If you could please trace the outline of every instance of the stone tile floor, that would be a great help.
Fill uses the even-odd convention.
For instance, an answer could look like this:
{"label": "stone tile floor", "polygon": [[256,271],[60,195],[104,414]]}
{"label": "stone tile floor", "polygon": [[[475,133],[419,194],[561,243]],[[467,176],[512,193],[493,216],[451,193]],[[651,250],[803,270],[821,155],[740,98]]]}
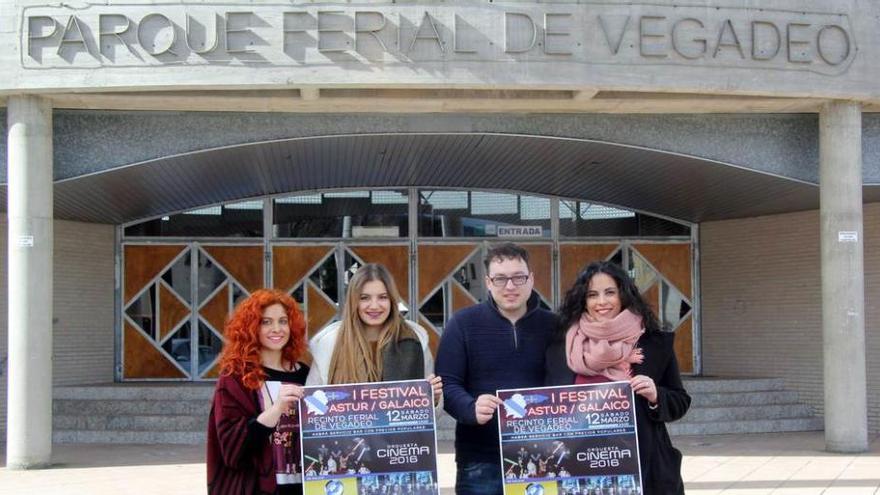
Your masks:
{"label": "stone tile floor", "polygon": [[[781,494],[880,494],[880,438],[875,438],[868,453],[856,455],[831,454],[823,451],[824,440],[821,432],[677,437],[673,441],[685,454],[683,472],[688,494]],[[62,494],[66,495],[153,494],[173,495],[205,492],[204,448],[200,446],[150,445],[68,445],[55,445],[52,469],[33,471],[10,471],[0,467],[0,494]],[[440,445],[440,479],[443,495],[451,495],[454,482],[454,460],[451,443],[445,442]],[[1,445],[0,464],[5,465],[5,446]]]}

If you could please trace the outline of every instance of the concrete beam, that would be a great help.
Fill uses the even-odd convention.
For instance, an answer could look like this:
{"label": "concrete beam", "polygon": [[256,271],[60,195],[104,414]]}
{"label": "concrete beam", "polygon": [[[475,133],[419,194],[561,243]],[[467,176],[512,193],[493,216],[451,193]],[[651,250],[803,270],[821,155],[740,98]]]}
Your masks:
{"label": "concrete beam", "polygon": [[300,96],[302,100],[307,101],[314,101],[320,98],[320,88],[307,87],[300,89]]}
{"label": "concrete beam", "polygon": [[445,112],[496,113],[608,113],[641,114],[674,113],[687,114],[721,113],[817,113],[825,100],[809,99],[666,94],[662,93],[639,93],[599,92],[591,96],[580,91],[514,91],[366,90],[322,90],[317,98],[314,89],[310,92],[284,90],[252,92],[246,91],[200,91],[76,93],[46,95],[56,108],[85,109],[167,111],[219,111],[313,113],[431,113]]}
{"label": "concrete beam", "polygon": [[[619,91],[657,91],[699,94],[782,96],[870,101],[880,100],[878,55],[880,40],[876,26],[880,5],[867,0],[783,0],[745,1],[697,0],[685,3],[675,0],[612,2],[456,1],[333,3],[332,10],[323,2],[305,2],[292,12],[275,3],[249,2],[245,12],[222,3],[201,5],[197,15],[187,2],[90,3],[79,5],[12,0],[0,19],[0,64],[6,71],[0,81],[0,93],[68,92],[153,90],[258,89],[309,86],[366,88],[384,86],[435,88],[504,87],[515,89],[572,87]],[[101,15],[129,18],[137,30],[124,39],[102,32]],[[219,36],[225,24],[231,37]],[[203,28],[189,21],[192,15]]]}
{"label": "concrete beam", "polygon": [[862,126],[860,105],[852,102],[831,102],[824,106],[820,115],[820,218],[825,426],[826,449],[835,452],[863,452],[868,450],[865,326],[862,196]]}
{"label": "concrete beam", "polygon": [[52,107],[48,99],[32,96],[14,96],[8,100],[8,313],[8,376],[7,469],[27,469],[46,467],[50,462],[52,439],[52,369],[53,271],[53,186]]}
{"label": "concrete beam", "polygon": [[589,89],[583,90],[575,91],[573,97],[574,100],[582,101],[586,100],[590,100],[596,96],[599,92],[599,89]]}

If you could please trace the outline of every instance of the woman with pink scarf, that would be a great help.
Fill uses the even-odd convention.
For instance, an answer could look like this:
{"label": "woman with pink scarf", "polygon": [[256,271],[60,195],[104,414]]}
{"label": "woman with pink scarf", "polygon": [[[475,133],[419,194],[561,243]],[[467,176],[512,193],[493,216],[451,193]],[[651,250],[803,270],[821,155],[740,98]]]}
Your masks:
{"label": "woman with pink scarf", "polygon": [[672,446],[665,424],[683,417],[689,407],[691,399],[683,387],[673,348],[674,333],[662,331],[653,311],[643,298],[631,278],[616,264],[603,261],[590,263],[581,273],[567,294],[559,311],[560,323],[556,338],[548,347],[546,358],[546,385],[564,385],[629,380],[636,396],[635,404],[643,488],[646,495],[670,495],[685,494],[681,474],[681,453]]}

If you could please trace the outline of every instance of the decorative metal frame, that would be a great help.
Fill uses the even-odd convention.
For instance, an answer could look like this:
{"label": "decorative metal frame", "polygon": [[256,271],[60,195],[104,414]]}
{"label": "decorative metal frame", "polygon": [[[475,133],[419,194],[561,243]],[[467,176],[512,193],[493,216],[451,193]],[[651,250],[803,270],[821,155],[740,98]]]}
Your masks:
{"label": "decorative metal frame", "polygon": [[[122,342],[124,312],[122,294],[124,272],[124,245],[185,244],[196,250],[202,244],[238,246],[262,243],[264,255],[264,279],[266,286],[272,286],[272,247],[276,245],[334,245],[337,266],[342,266],[346,244],[409,245],[409,292],[408,296],[409,318],[416,319],[419,311],[418,290],[418,245],[430,244],[476,243],[482,253],[496,239],[483,237],[421,237],[418,232],[419,191],[427,190],[492,192],[522,196],[550,198],[551,234],[549,238],[526,237],[504,239],[522,244],[537,243],[551,246],[551,295],[545,295],[551,307],[556,307],[562,295],[559,287],[560,273],[559,244],[616,243],[623,249],[623,264],[628,267],[629,246],[634,243],[670,244],[690,243],[691,247],[691,276],[692,282],[691,307],[694,375],[702,372],[701,345],[699,247],[699,230],[697,224],[650,213],[609,204],[604,205],[651,216],[689,227],[691,233],[687,236],[660,236],[652,237],[622,236],[618,237],[572,236],[559,237],[559,213],[560,201],[589,201],[583,198],[566,198],[512,190],[444,188],[440,187],[397,187],[390,185],[385,187],[363,188],[343,188],[297,191],[199,206],[197,209],[256,200],[263,200],[263,238],[129,236],[124,235],[125,227],[194,209],[170,212],[126,223],[117,227],[116,319],[115,366],[117,381],[123,381]],[[350,238],[334,237],[312,238],[290,238],[273,236],[273,200],[294,195],[383,190],[407,190],[408,198],[409,237],[391,238]],[[191,338],[198,342],[198,310],[191,311]],[[198,285],[197,274],[192,274],[191,291],[197,291]],[[451,311],[451,296],[444,299],[447,312]],[[344,285],[341,279],[336,282],[339,292]],[[197,345],[191,345],[191,353],[197,353]],[[160,379],[139,379],[140,382]],[[345,294],[338,294],[340,302]],[[193,380],[203,380],[196,375]],[[192,262],[193,270],[198,266]]]}

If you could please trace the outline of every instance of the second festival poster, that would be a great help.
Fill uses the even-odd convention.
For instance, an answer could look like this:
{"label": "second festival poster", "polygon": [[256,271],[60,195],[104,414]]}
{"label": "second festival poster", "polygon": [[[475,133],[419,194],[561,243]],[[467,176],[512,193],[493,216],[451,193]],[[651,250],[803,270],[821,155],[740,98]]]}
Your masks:
{"label": "second festival poster", "polygon": [[434,495],[438,494],[433,394],[430,384],[424,380],[313,387],[308,387],[300,404],[304,495]]}
{"label": "second festival poster", "polygon": [[498,415],[505,495],[642,495],[633,391],[627,381],[596,384],[497,391],[503,402]]}

